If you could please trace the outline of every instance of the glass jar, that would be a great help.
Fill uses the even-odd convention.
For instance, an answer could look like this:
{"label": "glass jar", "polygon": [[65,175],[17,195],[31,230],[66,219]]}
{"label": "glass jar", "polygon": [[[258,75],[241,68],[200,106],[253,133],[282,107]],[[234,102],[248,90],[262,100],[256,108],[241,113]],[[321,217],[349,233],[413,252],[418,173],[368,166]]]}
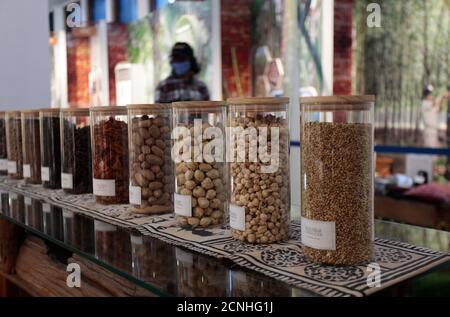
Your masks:
{"label": "glass jar", "polygon": [[9,199],[9,203],[10,217],[22,224],[26,223],[25,222],[25,215],[24,200],[24,196],[21,195],[13,192],[10,192]]}
{"label": "glass jar", "polygon": [[61,150],[62,148],[61,185],[62,189],[67,193],[72,194],[83,194],[92,192],[92,167],[91,148],[90,125],[90,120],[89,109],[83,108],[67,108],[61,110]]}
{"label": "glass jar", "polygon": [[4,214],[6,216],[10,215],[9,214],[9,192],[0,189],[0,213]]}
{"label": "glass jar", "polygon": [[8,160],[7,164],[8,176],[9,179],[23,179],[23,165],[22,142],[21,115],[20,111],[13,111],[11,112],[6,112],[6,136],[7,144]]}
{"label": "glass jar", "polygon": [[301,98],[301,105],[301,209],[302,241],[304,254],[312,261],[335,265],[353,265],[365,263],[373,259],[374,224],[373,205],[373,116],[374,96],[334,96],[328,97]]}
{"label": "glass jar", "polygon": [[8,164],[7,150],[6,133],[6,121],[5,117],[6,115],[4,111],[0,112],[0,175],[7,175],[8,173],[8,168],[7,170]]}
{"label": "glass jar", "polygon": [[43,233],[49,236],[51,236],[51,229],[52,219],[51,221],[52,215],[52,207],[50,204],[46,203],[42,203],[42,215],[43,219],[42,224]]}
{"label": "glass jar", "polygon": [[110,107],[98,107],[90,109],[91,131],[92,162],[93,178],[93,192],[98,203],[105,204],[124,204],[128,203],[129,191],[129,172],[128,149],[128,136],[127,111],[125,107],[112,106]]}
{"label": "glass jar", "polygon": [[172,157],[175,163],[175,180],[174,209],[178,223],[182,226],[199,227],[206,228],[224,223],[227,200],[226,191],[227,173],[225,159],[225,131],[226,111],[225,102],[178,102],[173,104],[173,124],[174,130],[172,134],[174,141]]}
{"label": "glass jar", "polygon": [[126,229],[122,228],[118,228],[115,235],[114,248],[109,250],[109,252],[113,252],[114,256],[114,260],[111,264],[115,267],[125,272],[132,273],[132,253],[130,235],[130,231]]}
{"label": "glass jar", "polygon": [[26,183],[31,184],[41,184],[41,163],[40,140],[40,131],[39,110],[25,110],[21,112],[22,128],[22,134],[23,138],[22,142],[23,160],[23,177]]}
{"label": "glass jar", "polygon": [[290,144],[288,110],[289,98],[234,98],[228,100],[228,118],[230,127],[228,139],[231,184],[230,213],[230,225],[233,238],[250,243],[263,244],[285,241],[289,238],[290,215],[290,191],[289,148]]}
{"label": "glass jar", "polygon": [[42,203],[40,200],[36,199],[31,199],[32,211],[32,215],[31,226],[35,229],[40,232],[43,232],[43,210]]}
{"label": "glass jar", "polygon": [[139,279],[156,286],[170,293],[174,294],[176,291],[177,270],[176,263],[175,248],[162,241],[152,237],[134,234],[130,235],[132,251],[132,271],[134,276]]}
{"label": "glass jar", "polygon": [[41,156],[41,176],[43,187],[53,189],[57,189],[61,188],[61,151],[60,128],[60,109],[54,108],[40,109],[40,118]]}
{"label": "glass jar", "polygon": [[76,228],[77,228],[76,232],[81,232],[75,235],[75,246],[80,250],[86,253],[91,254],[95,254],[95,236],[94,219],[90,218],[83,215],[76,215],[75,218]]}
{"label": "glass jar", "polygon": [[75,225],[74,216],[75,216],[73,212],[68,210],[63,210],[63,223],[64,239],[64,243],[70,245],[70,246],[74,246],[75,238]]}
{"label": "glass jar", "polygon": [[173,166],[171,158],[171,116],[172,112],[170,104],[156,104],[154,105],[132,105],[128,106],[128,120],[130,171],[130,204],[133,206],[133,210],[138,213],[153,214],[173,212],[173,202],[172,198],[174,189]]}
{"label": "glass jar", "polygon": [[293,287],[288,284],[270,277],[264,276],[254,271],[244,270],[241,268],[236,267],[230,271],[231,283],[231,297],[245,297],[250,295],[253,297],[291,297],[292,295],[291,288]]}
{"label": "glass jar", "polygon": [[206,256],[177,247],[175,249],[177,268],[177,288],[178,292],[177,296],[182,297],[209,297],[213,296],[224,297],[229,296],[230,292],[229,273],[229,268],[217,259],[212,259]]}
{"label": "glass jar", "polygon": [[51,210],[51,236],[60,241],[64,241],[64,237],[63,218],[63,212],[61,208],[56,206],[52,205]]}
{"label": "glass jar", "polygon": [[117,228],[116,226],[100,221],[96,220],[94,221],[95,235],[95,254],[96,258],[105,261],[106,263],[113,264],[114,263],[115,253],[114,251],[117,233]]}
{"label": "glass jar", "polygon": [[33,227],[33,216],[34,216],[33,212],[33,208],[32,201],[31,197],[25,196],[24,197],[24,201],[25,219],[25,225],[31,227]]}

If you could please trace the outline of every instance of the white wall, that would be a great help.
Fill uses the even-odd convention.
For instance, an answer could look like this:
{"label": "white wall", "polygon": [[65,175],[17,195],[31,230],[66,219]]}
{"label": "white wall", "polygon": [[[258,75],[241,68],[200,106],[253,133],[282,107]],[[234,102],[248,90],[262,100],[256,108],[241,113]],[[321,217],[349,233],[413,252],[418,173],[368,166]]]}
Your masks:
{"label": "white wall", "polygon": [[50,93],[50,57],[48,11],[47,0],[0,0],[0,110],[49,107],[51,102]]}

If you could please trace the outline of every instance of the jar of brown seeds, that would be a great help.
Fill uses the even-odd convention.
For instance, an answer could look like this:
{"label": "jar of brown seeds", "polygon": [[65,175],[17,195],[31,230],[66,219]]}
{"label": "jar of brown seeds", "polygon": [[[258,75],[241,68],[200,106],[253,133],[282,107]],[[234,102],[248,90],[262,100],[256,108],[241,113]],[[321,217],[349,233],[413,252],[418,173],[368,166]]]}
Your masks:
{"label": "jar of brown seeds", "polygon": [[370,262],[373,257],[374,226],[373,203],[373,113],[374,96],[335,96],[333,97],[314,97],[301,99],[301,220],[301,235],[305,256],[316,262],[334,265],[352,265]]}

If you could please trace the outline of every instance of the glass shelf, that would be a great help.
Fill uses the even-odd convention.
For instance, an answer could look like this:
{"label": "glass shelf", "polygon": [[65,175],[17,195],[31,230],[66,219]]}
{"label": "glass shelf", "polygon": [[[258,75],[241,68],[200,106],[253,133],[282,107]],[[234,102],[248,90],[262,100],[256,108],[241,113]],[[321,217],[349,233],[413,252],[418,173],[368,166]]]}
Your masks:
{"label": "glass shelf", "polygon": [[[137,232],[99,221],[81,214],[74,213],[13,192],[0,194],[1,216],[9,221],[18,225],[32,234],[41,238],[102,267],[113,273],[118,275],[158,296],[212,296],[216,297],[239,296],[263,296],[267,297],[316,296],[315,294],[253,271],[242,269],[230,261],[218,259],[175,246],[149,236],[143,236]],[[450,252],[450,233],[436,230],[377,220],[375,232],[377,237],[411,243],[439,251]],[[392,288],[405,289],[404,284],[422,278],[418,277],[382,291],[379,293],[388,295]]]}

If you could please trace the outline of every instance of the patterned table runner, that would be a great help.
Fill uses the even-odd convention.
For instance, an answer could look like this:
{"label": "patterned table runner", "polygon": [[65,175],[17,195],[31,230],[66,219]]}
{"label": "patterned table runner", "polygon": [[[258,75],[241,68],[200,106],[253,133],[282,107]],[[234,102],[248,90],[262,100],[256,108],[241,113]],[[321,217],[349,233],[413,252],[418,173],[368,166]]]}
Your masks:
{"label": "patterned table runner", "polygon": [[178,227],[173,216],[169,215],[154,217],[151,223],[145,224],[138,228],[143,234],[152,236],[170,243],[219,258],[227,258],[239,265],[301,288],[309,290],[322,296],[339,297],[355,296],[360,297],[370,295],[388,287],[441,266],[450,265],[450,255],[440,252],[399,242],[389,241],[377,238],[375,242],[375,261],[381,269],[381,287],[370,287],[366,281],[371,272],[365,265],[344,267],[331,266],[315,264],[307,260],[302,251],[300,240],[300,223],[291,223],[291,241],[270,245],[252,245],[242,243],[231,238],[229,231],[223,228],[211,229],[190,229]]}
{"label": "patterned table runner", "polygon": [[94,194],[72,195],[67,194],[62,190],[53,190],[44,188],[40,185],[26,185],[22,181],[0,180],[0,189],[6,191],[10,191],[27,196],[29,196],[33,198],[73,212],[80,213],[108,223],[127,228],[137,228],[138,226],[151,221],[152,216],[137,214],[132,212],[129,205],[103,205],[95,203]]}

